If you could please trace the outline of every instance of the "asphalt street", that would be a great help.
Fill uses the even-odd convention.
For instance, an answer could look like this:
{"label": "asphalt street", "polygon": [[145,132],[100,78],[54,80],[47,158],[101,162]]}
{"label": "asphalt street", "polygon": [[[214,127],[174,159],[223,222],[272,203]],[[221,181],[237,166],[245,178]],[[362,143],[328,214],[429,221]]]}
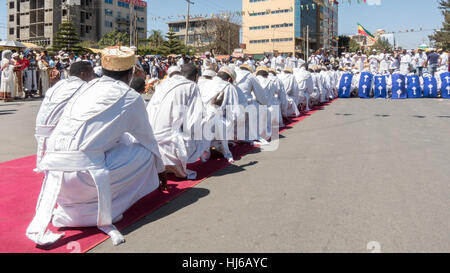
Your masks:
{"label": "asphalt street", "polygon": [[[450,252],[450,101],[437,99],[401,100],[382,100],[340,99],[282,134],[279,149],[273,152],[254,152],[222,170],[124,231],[127,242],[114,248],[109,239],[90,252],[337,252],[371,252],[373,246],[379,246],[381,252]],[[0,162],[32,154],[36,151],[33,137],[35,117],[40,101],[0,104],[1,145]]]}

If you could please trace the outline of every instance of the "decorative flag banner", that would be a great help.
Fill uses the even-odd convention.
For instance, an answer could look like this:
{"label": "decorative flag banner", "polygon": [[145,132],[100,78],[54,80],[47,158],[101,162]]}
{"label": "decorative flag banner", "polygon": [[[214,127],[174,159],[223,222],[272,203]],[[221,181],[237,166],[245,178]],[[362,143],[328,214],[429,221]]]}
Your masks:
{"label": "decorative flag banner", "polygon": [[373,35],[368,31],[360,24],[358,22],[358,34],[368,36],[374,40],[376,40],[375,36]]}

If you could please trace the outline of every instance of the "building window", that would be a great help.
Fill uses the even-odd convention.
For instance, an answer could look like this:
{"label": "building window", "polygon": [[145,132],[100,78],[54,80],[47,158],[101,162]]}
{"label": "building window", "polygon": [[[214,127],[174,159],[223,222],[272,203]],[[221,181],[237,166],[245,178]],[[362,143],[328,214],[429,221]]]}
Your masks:
{"label": "building window", "polygon": [[113,16],[113,11],[109,9],[105,9],[105,15],[108,16]]}
{"label": "building window", "polygon": [[14,2],[9,2],[9,7],[10,9],[14,9]]}
{"label": "building window", "polygon": [[262,2],[267,1],[269,0],[250,0],[250,3],[258,2]]}
{"label": "building window", "polygon": [[145,11],[144,7],[136,6],[135,4],[134,9],[134,10],[142,12],[146,12]]}
{"label": "building window", "polygon": [[256,44],[265,43],[269,43],[269,40],[268,39],[265,39],[261,40],[250,40],[250,44]]}
{"label": "building window", "polygon": [[276,10],[270,12],[273,14],[283,13],[292,12],[292,9],[286,9],[282,10]]}
{"label": "building window", "polygon": [[250,13],[250,16],[260,16],[269,14],[269,12],[267,11],[263,12]]}
{"label": "building window", "polygon": [[113,5],[111,4],[113,4],[113,0],[104,0],[104,3],[109,4]]}
{"label": "building window", "polygon": [[9,30],[9,34],[12,35],[14,35],[14,28],[10,28]]}
{"label": "building window", "polygon": [[294,39],[292,38],[281,38],[279,39],[272,39],[272,42],[286,42],[291,41]]}
{"label": "building window", "polygon": [[289,23],[285,23],[283,24],[279,24],[270,26],[273,28],[279,28],[288,27],[292,27],[293,25],[292,23],[288,24]]}
{"label": "building window", "polygon": [[67,11],[68,10],[64,9],[62,11],[62,16],[66,16],[67,15]]}
{"label": "building window", "polygon": [[109,21],[105,21],[105,27],[113,28],[111,27],[113,27],[113,23]]}
{"label": "building window", "polygon": [[121,7],[129,8],[129,4],[127,3],[123,3],[125,2],[118,1],[118,6]]}
{"label": "building window", "polygon": [[9,21],[12,22],[14,21],[14,15],[10,15],[9,17]]}
{"label": "building window", "polygon": [[258,30],[267,29],[270,27],[267,25],[265,26],[258,26],[250,27],[250,30]]}

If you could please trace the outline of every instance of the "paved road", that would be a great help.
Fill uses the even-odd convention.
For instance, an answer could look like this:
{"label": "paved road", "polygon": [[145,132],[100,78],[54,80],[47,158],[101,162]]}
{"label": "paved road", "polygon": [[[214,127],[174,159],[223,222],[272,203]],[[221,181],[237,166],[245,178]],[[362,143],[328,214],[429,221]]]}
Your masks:
{"label": "paved road", "polygon": [[[92,250],[92,252],[368,252],[367,244],[372,241],[380,242],[382,252],[450,252],[450,170],[449,166],[450,140],[450,101],[434,100],[404,100],[400,101],[380,100],[341,99],[284,133],[278,150],[274,152],[254,153],[246,156],[234,165],[228,167],[132,226],[125,231],[127,243],[114,248],[109,240]],[[10,115],[0,115],[0,124],[12,124],[8,119],[33,118],[21,112],[34,110],[31,103]],[[6,154],[13,154],[15,146],[8,145],[1,155],[3,161]],[[29,146],[32,135],[15,135]],[[12,130],[16,132],[29,132],[24,128]],[[22,121],[24,126],[33,122]],[[1,141],[5,143],[3,135]]]}

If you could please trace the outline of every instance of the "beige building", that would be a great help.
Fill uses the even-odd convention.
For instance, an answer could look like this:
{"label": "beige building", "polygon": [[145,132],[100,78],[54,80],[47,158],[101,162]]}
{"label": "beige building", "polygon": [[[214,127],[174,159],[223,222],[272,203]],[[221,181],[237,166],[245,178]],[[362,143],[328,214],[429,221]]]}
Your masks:
{"label": "beige building", "polygon": [[[9,40],[14,40],[37,43],[43,45],[51,45],[61,22],[67,20],[72,20],[76,26],[80,40],[97,42],[106,33],[116,30],[129,33],[130,15],[131,13],[130,0],[7,0],[8,10],[8,28],[7,32]],[[147,12],[147,3],[140,0],[133,0],[133,16],[139,38],[146,38]]]}
{"label": "beige building", "polygon": [[239,46],[240,30],[240,26],[238,25],[219,18],[202,18],[192,18],[189,22],[189,32],[186,31],[186,20],[175,21],[167,23],[170,31],[174,32],[176,37],[182,41],[185,42],[186,33],[188,33],[187,45],[191,46],[201,51],[206,51],[215,50],[210,48],[216,46],[214,43],[219,42],[224,46],[221,46],[223,53],[231,54],[233,50]]}
{"label": "beige building", "polygon": [[242,22],[242,40],[246,48],[244,53],[249,54],[260,55],[267,53],[278,52],[284,54],[300,52],[305,52],[306,44],[306,37],[307,29],[309,29],[309,48],[312,49],[324,48],[336,50],[337,44],[338,14],[338,6],[330,4],[329,0],[242,0],[243,17]]}

